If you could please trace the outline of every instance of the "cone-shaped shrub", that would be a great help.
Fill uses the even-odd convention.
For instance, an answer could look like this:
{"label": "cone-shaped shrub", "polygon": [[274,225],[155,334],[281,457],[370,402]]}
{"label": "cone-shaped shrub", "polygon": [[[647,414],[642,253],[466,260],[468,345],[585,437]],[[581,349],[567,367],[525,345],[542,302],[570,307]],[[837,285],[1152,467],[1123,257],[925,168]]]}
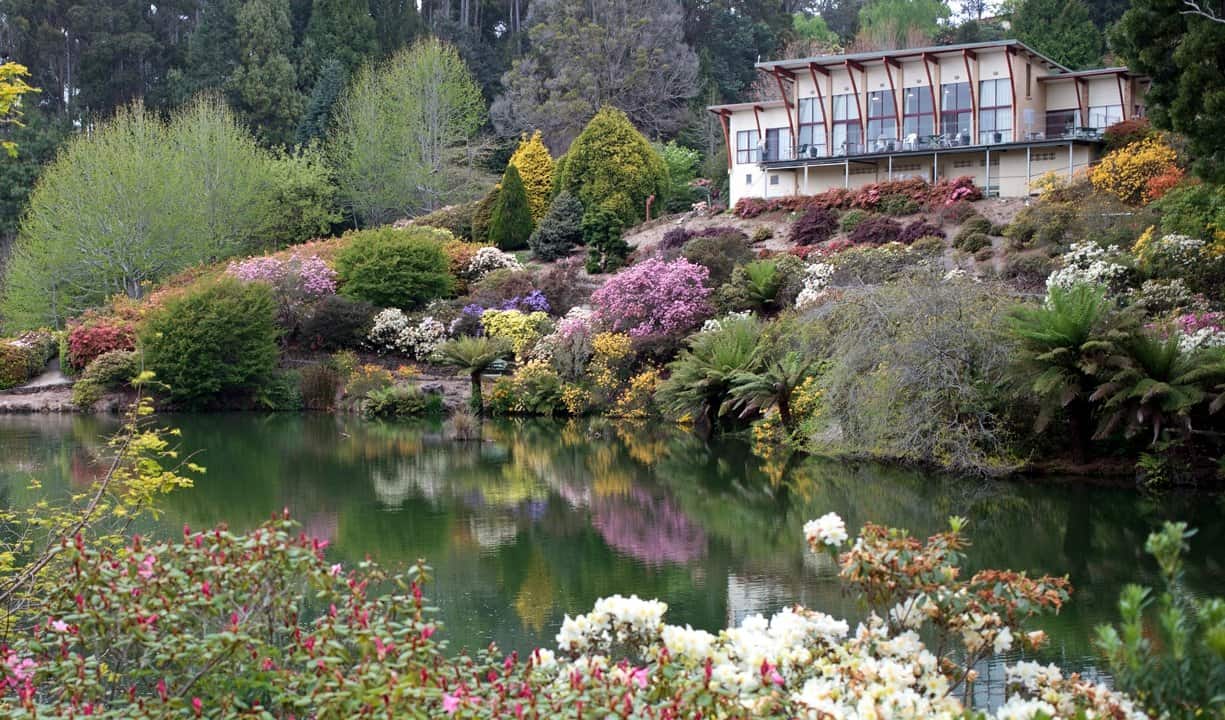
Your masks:
{"label": "cone-shaped shrub", "polygon": [[526,247],[534,226],[531,211],[523,182],[514,164],[507,166],[501,185],[501,189],[494,204],[489,226],[488,240],[502,250],[514,250]]}
{"label": "cone-shaped shrub", "polygon": [[583,206],[571,193],[563,191],[553,201],[547,213],[529,239],[529,244],[535,257],[544,261],[551,261],[568,255],[573,248],[583,241],[582,226]]}
{"label": "cone-shaped shrub", "polygon": [[533,222],[539,223],[548,211],[552,192],[554,169],[554,162],[547,148],[543,142],[541,133],[538,129],[530,138],[524,136],[510,159],[509,164],[517,169],[524,185]]}

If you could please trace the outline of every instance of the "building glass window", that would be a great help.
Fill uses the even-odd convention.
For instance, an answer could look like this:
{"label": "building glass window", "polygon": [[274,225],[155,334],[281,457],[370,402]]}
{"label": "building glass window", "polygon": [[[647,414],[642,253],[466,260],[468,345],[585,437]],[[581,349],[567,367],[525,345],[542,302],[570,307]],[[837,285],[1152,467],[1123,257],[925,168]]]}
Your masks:
{"label": "building glass window", "polygon": [[850,154],[858,151],[862,133],[857,98],[853,93],[833,96],[832,141],[834,152],[838,154]]}
{"label": "building glass window", "polygon": [[825,148],[826,140],[824,126],[823,108],[817,98],[804,98],[799,101],[798,148],[801,156],[813,157],[826,155]]}
{"label": "building glass window", "polygon": [[736,160],[737,164],[755,164],[760,162],[760,137],[758,131],[754,130],[747,130],[743,131],[738,131],[736,135]]}
{"label": "building glass window", "polygon": [[897,140],[897,116],[894,95],[892,91],[873,91],[868,93],[867,118],[867,140],[870,145],[881,145],[883,140]]}
{"label": "building glass window", "polygon": [[941,132],[946,136],[952,136],[964,140],[967,144],[972,130],[972,113],[973,109],[970,94],[970,86],[968,82],[942,84],[941,89],[941,116],[940,120]]}
{"label": "building glass window", "polygon": [[1045,133],[1047,138],[1055,138],[1070,135],[1080,126],[1079,110],[1054,110],[1046,112],[1045,120]]}
{"label": "building glass window", "polygon": [[1104,106],[1090,106],[1088,109],[1089,121],[1088,126],[1096,129],[1101,130],[1122,120],[1122,105],[1106,105]]}
{"label": "building glass window", "polygon": [[793,152],[790,128],[784,127],[780,128],[770,128],[766,130],[765,161],[788,160],[793,159]]}
{"label": "building glass window", "polygon": [[915,87],[906,91],[903,100],[903,137],[914,142],[928,137],[934,134],[934,110],[930,89],[926,87]]}
{"label": "building glass window", "polygon": [[1008,79],[991,79],[980,82],[979,143],[986,144],[1012,142],[1012,113],[1011,88]]}

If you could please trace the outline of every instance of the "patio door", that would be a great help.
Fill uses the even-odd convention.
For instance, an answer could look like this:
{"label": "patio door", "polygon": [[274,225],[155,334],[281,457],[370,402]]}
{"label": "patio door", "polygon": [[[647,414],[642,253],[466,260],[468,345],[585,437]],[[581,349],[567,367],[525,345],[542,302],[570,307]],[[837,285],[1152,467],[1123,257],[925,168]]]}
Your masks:
{"label": "patio door", "polygon": [[766,130],[766,161],[787,160],[793,159],[793,146],[791,132],[787,126],[780,128],[771,128]]}

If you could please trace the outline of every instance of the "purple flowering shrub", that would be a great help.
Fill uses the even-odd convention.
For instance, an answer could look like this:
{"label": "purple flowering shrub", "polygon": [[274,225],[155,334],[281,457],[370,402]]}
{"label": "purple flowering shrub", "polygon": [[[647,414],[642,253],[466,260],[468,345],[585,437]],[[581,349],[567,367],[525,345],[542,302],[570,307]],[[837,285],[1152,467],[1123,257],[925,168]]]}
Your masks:
{"label": "purple flowering shrub", "polygon": [[709,300],[711,290],[705,285],[710,271],[704,266],[681,259],[666,262],[658,259],[648,259],[612,276],[591,297],[598,320],[614,331],[627,333],[633,337],[681,334],[697,326],[712,314],[713,308]]}

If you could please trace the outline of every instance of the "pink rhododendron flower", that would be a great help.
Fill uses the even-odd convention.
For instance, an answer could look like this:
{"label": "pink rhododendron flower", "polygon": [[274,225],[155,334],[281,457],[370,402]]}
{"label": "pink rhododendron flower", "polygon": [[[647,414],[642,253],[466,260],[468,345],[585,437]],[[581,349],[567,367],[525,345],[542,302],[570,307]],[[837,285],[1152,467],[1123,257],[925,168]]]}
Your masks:
{"label": "pink rhododendron flower", "polygon": [[633,337],[681,334],[697,326],[714,312],[709,300],[711,289],[705,285],[710,274],[707,268],[682,258],[668,262],[653,258],[639,263],[612,276],[591,296],[597,318],[616,331],[626,332]]}

